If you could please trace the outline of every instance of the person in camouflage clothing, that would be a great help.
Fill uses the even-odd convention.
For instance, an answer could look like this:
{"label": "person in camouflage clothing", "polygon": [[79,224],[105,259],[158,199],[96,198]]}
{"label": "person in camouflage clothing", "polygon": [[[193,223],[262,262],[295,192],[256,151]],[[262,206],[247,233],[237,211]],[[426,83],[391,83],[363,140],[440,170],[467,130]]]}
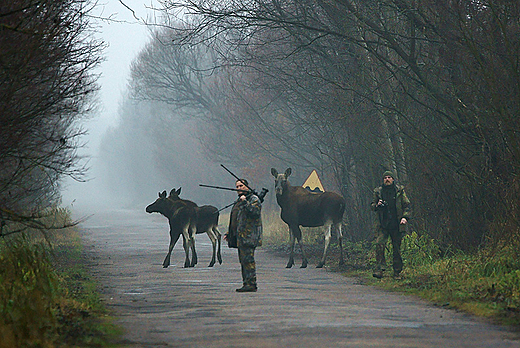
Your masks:
{"label": "person in camouflage clothing", "polygon": [[261,212],[262,206],[259,197],[249,192],[248,183],[245,179],[238,179],[235,184],[239,198],[232,208],[228,233],[228,239],[232,234],[236,235],[238,254],[242,272],[243,286],[235,291],[240,292],[257,292],[256,266],[254,256],[255,248],[262,245],[262,229]]}
{"label": "person in camouflage clothing", "polygon": [[399,279],[403,266],[400,250],[402,238],[404,234],[406,225],[411,216],[410,202],[404,190],[404,187],[395,183],[395,177],[392,171],[385,171],[383,174],[383,185],[374,189],[373,194],[373,199],[371,205],[372,210],[376,212],[378,216],[376,223],[376,242],[376,267],[374,271],[373,276],[377,278],[382,278],[386,267],[385,254],[385,246],[389,236],[391,238],[393,255],[393,264],[394,278]]}

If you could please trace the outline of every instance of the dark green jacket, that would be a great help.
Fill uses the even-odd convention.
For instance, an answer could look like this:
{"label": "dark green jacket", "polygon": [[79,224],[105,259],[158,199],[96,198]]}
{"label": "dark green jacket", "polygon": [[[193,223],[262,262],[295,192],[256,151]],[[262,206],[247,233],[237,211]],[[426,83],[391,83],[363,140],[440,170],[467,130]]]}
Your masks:
{"label": "dark green jacket", "polygon": [[[404,216],[408,221],[411,217],[411,203],[406,194],[404,190],[404,186],[396,184],[396,204],[398,223]],[[382,226],[381,224],[383,211],[379,209],[376,209],[376,205],[381,198],[382,185],[374,189],[373,194],[373,199],[371,205],[371,209],[378,214],[378,218],[376,221],[375,225],[376,230],[382,230]],[[406,225],[400,225],[399,229],[404,232]]]}

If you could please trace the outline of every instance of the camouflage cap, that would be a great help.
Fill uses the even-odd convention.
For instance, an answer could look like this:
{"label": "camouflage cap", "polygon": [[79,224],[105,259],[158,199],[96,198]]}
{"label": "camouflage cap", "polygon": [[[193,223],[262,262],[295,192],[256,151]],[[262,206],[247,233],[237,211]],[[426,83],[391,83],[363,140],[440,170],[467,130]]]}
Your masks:
{"label": "camouflage cap", "polygon": [[393,172],[389,170],[388,170],[384,172],[382,176],[384,178],[386,176],[391,176],[394,180],[395,178],[395,176]]}

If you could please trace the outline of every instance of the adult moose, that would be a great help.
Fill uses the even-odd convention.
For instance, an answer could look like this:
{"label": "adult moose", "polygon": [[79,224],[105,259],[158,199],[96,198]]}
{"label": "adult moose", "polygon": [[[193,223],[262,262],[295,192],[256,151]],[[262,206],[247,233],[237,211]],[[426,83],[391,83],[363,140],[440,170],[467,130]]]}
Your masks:
{"label": "adult moose", "polygon": [[[149,213],[157,212],[168,218],[170,229],[170,242],[168,252],[163,262],[163,267],[166,268],[170,265],[171,254],[174,247],[181,234],[183,237],[183,245],[186,257],[184,267],[194,267],[197,262],[197,256],[195,248],[195,238],[194,238],[196,227],[196,211],[194,207],[180,200],[176,201],[168,198],[166,191],[163,191],[155,201],[146,207],[146,212]],[[189,254],[190,247],[192,251],[192,258],[190,263]]]}
{"label": "adult moose", "polygon": [[299,186],[291,186],[287,180],[292,171],[290,167],[281,175],[275,168],[271,168],[271,173],[275,179],[275,190],[277,202],[281,208],[281,217],[284,222],[288,224],[290,231],[290,257],[286,267],[291,268],[294,264],[294,251],[295,239],[297,240],[301,250],[302,256],[302,263],[301,268],[305,268],[308,262],[303,249],[302,236],[300,226],[305,227],[309,227],[328,226],[327,231],[325,233],[325,244],[322,258],[316,268],[320,268],[324,266],[331,237],[331,229],[333,225],[337,231],[340,250],[340,265],[344,262],[343,258],[342,237],[341,224],[345,206],[345,202],[342,196],[332,192],[321,192],[317,193],[311,192]]}
{"label": "adult moose", "polygon": [[217,257],[219,264],[222,264],[221,249],[221,234],[218,229],[219,213],[218,209],[211,205],[207,205],[199,206],[190,200],[182,199],[179,196],[181,192],[181,188],[175,190],[175,188],[171,190],[168,198],[175,201],[182,201],[187,204],[192,206],[196,212],[196,234],[206,233],[212,242],[213,251],[212,258],[208,267],[213,267]]}

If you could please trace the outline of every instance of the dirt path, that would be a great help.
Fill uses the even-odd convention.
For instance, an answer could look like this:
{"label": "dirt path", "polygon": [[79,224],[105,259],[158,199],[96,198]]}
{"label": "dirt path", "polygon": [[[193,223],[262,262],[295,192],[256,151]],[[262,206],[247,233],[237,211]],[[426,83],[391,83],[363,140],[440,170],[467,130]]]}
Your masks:
{"label": "dirt path", "polygon": [[236,293],[235,289],[241,285],[240,271],[236,251],[223,247],[223,264],[207,268],[211,255],[209,240],[206,235],[199,235],[196,242],[200,262],[195,268],[183,269],[184,253],[179,243],[172,254],[172,266],[164,270],[161,265],[167,250],[167,219],[158,215],[149,215],[142,211],[121,211],[97,214],[81,225],[86,243],[91,246],[95,275],[103,286],[103,295],[110,309],[116,313],[120,325],[127,329],[122,342],[124,347],[389,347],[520,347],[519,335],[479,321],[457,312],[434,307],[414,298],[385,292],[359,284],[353,279],[312,267],[285,269],[286,259],[274,256],[261,249],[257,249],[257,266],[259,289],[258,293]]}

